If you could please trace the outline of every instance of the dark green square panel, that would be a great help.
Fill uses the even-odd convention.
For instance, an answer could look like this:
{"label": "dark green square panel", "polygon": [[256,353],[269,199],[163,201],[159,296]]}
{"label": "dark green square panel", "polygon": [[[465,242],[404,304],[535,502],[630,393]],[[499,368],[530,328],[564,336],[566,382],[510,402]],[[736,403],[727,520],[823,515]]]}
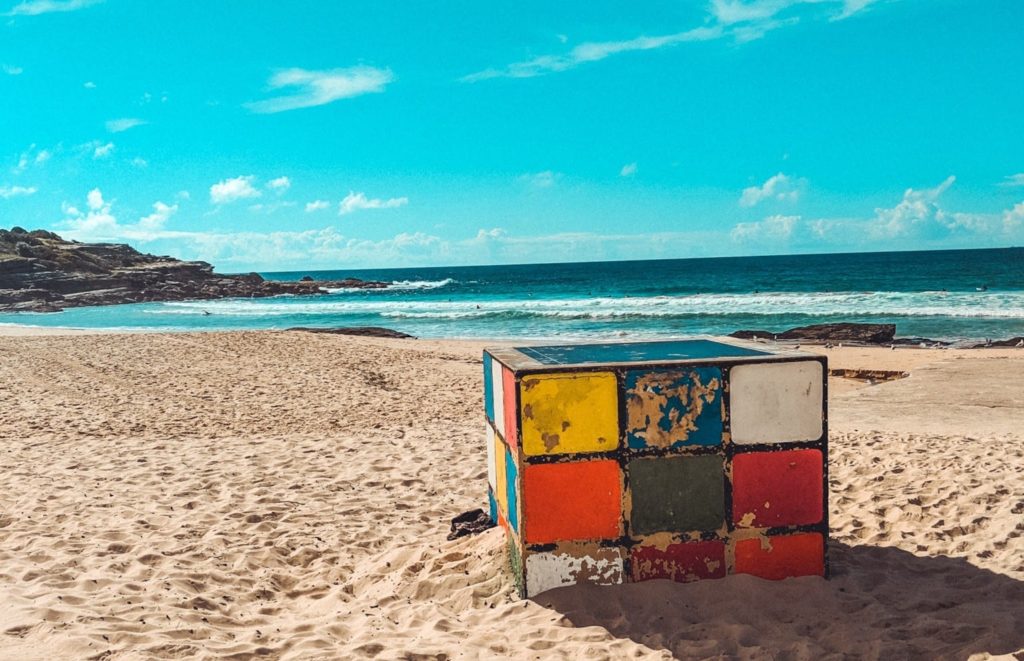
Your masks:
{"label": "dark green square panel", "polygon": [[724,457],[716,455],[637,458],[627,466],[631,496],[630,526],[633,534],[648,534],[665,531],[678,532],[717,530],[723,525],[725,517],[724,494]]}

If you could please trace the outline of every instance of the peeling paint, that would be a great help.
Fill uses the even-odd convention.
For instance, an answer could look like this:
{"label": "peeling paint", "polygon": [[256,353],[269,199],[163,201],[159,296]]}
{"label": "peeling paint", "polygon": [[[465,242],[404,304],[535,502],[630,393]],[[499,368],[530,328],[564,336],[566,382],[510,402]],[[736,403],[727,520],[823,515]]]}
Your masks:
{"label": "peeling paint", "polygon": [[510,561],[520,595],[533,596],[548,589],[581,583],[610,584],[659,578],[685,582],[745,573],[772,579],[825,574],[827,529],[824,360],[790,352],[747,356],[738,361],[708,357],[695,364],[602,364],[542,366],[543,361],[518,355],[519,349],[496,349],[493,365],[485,359],[485,407],[492,423],[487,432],[489,503],[508,537]]}
{"label": "peeling paint", "polygon": [[822,576],[824,572],[824,537],[818,533],[801,533],[789,535],[781,535],[736,541],[733,550],[736,573],[745,573],[772,580],[780,580],[785,578],[803,576]]}
{"label": "peeling paint", "polygon": [[726,565],[725,560],[726,546],[724,541],[714,540],[671,544],[664,548],[642,545],[634,547],[631,551],[631,580],[638,581],[657,579],[667,579],[679,582],[689,582],[703,579],[720,578],[726,576]]}
{"label": "peeling paint", "polygon": [[595,545],[576,545],[562,544],[553,552],[527,553],[525,563],[527,593],[532,596],[551,589],[582,583],[588,583],[598,585],[610,585],[621,584],[624,580],[624,565],[622,549],[602,547]]}
{"label": "peeling paint", "polygon": [[618,388],[615,374],[608,372],[530,374],[522,378],[521,406],[523,411],[521,432],[523,448],[526,455],[536,455],[597,452],[613,450],[618,446]]}
{"label": "peeling paint", "polygon": [[707,367],[685,370],[631,371],[626,374],[627,432],[629,446],[635,448],[651,447],[664,448],[689,445],[711,446],[721,444],[723,429],[722,376],[720,368]]}

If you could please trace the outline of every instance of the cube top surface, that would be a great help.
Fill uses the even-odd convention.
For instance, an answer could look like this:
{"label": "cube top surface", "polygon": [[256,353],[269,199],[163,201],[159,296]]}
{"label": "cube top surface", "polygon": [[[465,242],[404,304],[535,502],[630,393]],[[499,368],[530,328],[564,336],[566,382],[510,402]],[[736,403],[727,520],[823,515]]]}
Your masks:
{"label": "cube top surface", "polygon": [[682,340],[617,342],[584,342],[555,345],[538,345],[487,349],[490,354],[514,370],[539,370],[580,366],[585,367],[608,365],[667,365],[704,362],[760,360],[801,356],[812,357],[805,353],[787,349],[770,348],[750,342],[731,338],[695,338]]}

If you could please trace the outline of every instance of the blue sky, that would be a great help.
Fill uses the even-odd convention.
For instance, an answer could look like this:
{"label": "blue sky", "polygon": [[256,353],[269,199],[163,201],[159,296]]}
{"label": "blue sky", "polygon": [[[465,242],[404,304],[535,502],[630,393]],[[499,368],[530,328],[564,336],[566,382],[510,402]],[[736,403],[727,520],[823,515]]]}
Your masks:
{"label": "blue sky", "polygon": [[74,239],[128,242],[145,251],[210,261],[223,271],[503,263],[1024,245],[1024,4],[1018,0],[715,0],[636,3],[576,2],[218,2],[99,0],[0,0],[0,225],[51,229]]}

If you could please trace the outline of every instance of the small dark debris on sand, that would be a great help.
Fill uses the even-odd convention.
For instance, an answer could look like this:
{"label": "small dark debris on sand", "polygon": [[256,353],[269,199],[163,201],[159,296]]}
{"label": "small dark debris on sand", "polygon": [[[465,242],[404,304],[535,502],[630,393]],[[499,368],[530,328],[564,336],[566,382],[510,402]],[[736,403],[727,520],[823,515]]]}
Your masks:
{"label": "small dark debris on sand", "polygon": [[476,509],[462,513],[451,520],[451,530],[446,539],[452,540],[468,535],[480,533],[495,526],[495,522],[491,519],[489,515],[481,509]]}

